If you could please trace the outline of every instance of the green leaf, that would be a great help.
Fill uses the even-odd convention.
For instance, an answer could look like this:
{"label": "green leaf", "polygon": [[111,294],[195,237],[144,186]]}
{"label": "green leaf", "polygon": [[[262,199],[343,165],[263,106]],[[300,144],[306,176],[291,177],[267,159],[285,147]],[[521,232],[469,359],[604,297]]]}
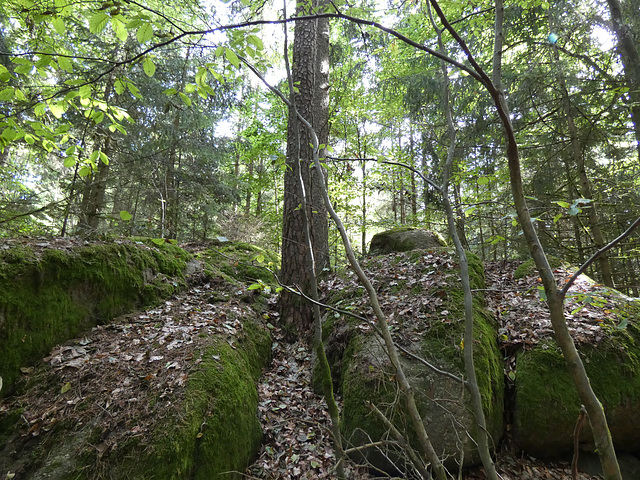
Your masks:
{"label": "green leaf", "polygon": [[38,103],[34,108],[34,114],[39,117],[43,115],[45,115],[44,114],[46,110],[46,105],[43,103]]}
{"label": "green leaf", "polygon": [[14,87],[8,87],[0,91],[0,101],[6,101],[10,100],[14,97],[15,91]]}
{"label": "green leaf", "polygon": [[105,27],[110,18],[106,11],[99,11],[89,18],[89,26],[91,33],[97,34],[101,32]]}
{"label": "green leaf", "polygon": [[480,185],[486,185],[489,183],[489,179],[490,178],[482,176],[484,177],[479,177],[477,182],[479,186]]}
{"label": "green leaf", "polygon": [[249,35],[246,39],[248,43],[250,43],[254,45],[258,51],[263,50],[264,46],[262,41],[258,36],[254,35]]}
{"label": "green leaf", "polygon": [[121,212],[120,210],[120,218],[125,221],[128,221],[132,219],[133,218],[131,214],[127,211],[126,210],[122,210]]}
{"label": "green leaf", "polygon": [[145,43],[153,38],[153,28],[149,23],[144,24],[137,30],[136,35],[139,43]]}
{"label": "green leaf", "polygon": [[263,288],[263,286],[262,285],[258,283],[255,283],[250,285],[246,288],[249,290],[258,290]]}
{"label": "green leaf", "polygon": [[545,301],[547,300],[547,296],[543,286],[538,286],[538,293],[541,299],[541,300]]}
{"label": "green leaf", "polygon": [[108,157],[104,152],[100,152],[99,155],[100,159],[104,165],[109,165],[109,161]]}
{"label": "green leaf", "polygon": [[183,102],[186,106],[191,106],[192,103],[190,98],[185,94],[181,92],[179,92],[179,95]]}
{"label": "green leaf", "polygon": [[74,167],[77,161],[77,158],[73,156],[72,156],[65,158],[64,165],[67,169],[68,168]]}
{"label": "green leaf", "polygon": [[63,394],[67,392],[71,389],[71,384],[69,381],[62,386],[60,393]]}
{"label": "green leaf", "polygon": [[138,18],[132,20],[126,24],[126,28],[129,30],[132,30],[137,28],[143,24],[142,20]]}
{"label": "green leaf", "polygon": [[264,263],[265,259],[265,258],[263,254],[258,254],[255,259],[259,263]]}
{"label": "green leaf", "polygon": [[60,104],[49,104],[49,109],[52,114],[55,118],[60,119],[64,113],[65,111],[65,107]]}
{"label": "green leaf", "polygon": [[163,93],[168,96],[175,95],[177,92],[178,91],[174,88],[171,88],[164,90]]}
{"label": "green leaf", "polygon": [[11,79],[11,75],[9,71],[4,65],[0,65],[0,81],[7,82]]}
{"label": "green leaf", "polygon": [[562,213],[558,213],[560,214],[555,215],[553,219],[553,222],[557,224],[560,218],[563,216]]}
{"label": "green leaf", "polygon": [[100,154],[100,152],[101,151],[97,150],[93,152],[92,153],[89,158],[89,162],[90,162],[95,165],[95,162]]}
{"label": "green leaf", "polygon": [[188,94],[194,93],[198,85],[192,84],[191,83],[186,85],[185,86],[185,92]]}
{"label": "green leaf", "polygon": [[552,202],[555,203],[560,206],[564,208],[570,208],[571,205],[567,202],[563,201],[556,201]]}
{"label": "green leaf", "polygon": [[154,74],[156,69],[155,65],[151,59],[151,58],[147,56],[144,60],[143,63],[143,69],[145,73],[148,77],[153,77]]}
{"label": "green leaf", "polygon": [[124,92],[125,88],[124,84],[123,83],[120,79],[117,79],[114,83],[114,88],[117,94],[120,95]]}
{"label": "green leaf", "polygon": [[167,242],[166,241],[166,240],[162,238],[155,238],[151,241],[157,245],[162,245]]}
{"label": "green leaf", "polygon": [[8,127],[3,130],[1,135],[2,139],[8,142],[14,140],[16,136],[16,132],[14,128],[12,127]]}
{"label": "green leaf", "polygon": [[118,39],[123,42],[127,42],[126,41],[128,37],[128,32],[124,24],[120,19],[116,17],[112,17],[111,22],[113,31]]}
{"label": "green leaf", "polygon": [[110,132],[112,132],[112,133],[116,130],[117,130],[124,135],[127,135],[126,129],[121,125],[117,123],[112,123],[109,127]]}
{"label": "green leaf", "polygon": [[85,165],[79,169],[78,173],[81,177],[85,177],[91,174],[92,170],[89,166]]}
{"label": "green leaf", "polygon": [[95,124],[97,124],[101,123],[104,119],[104,112],[100,111],[96,111],[98,112],[94,112],[91,117]]}
{"label": "green leaf", "polygon": [[17,66],[14,70],[14,72],[25,75],[29,75],[33,69],[33,65],[29,63],[30,64],[24,64]]}
{"label": "green leaf", "polygon": [[81,97],[87,99],[91,97],[92,90],[90,85],[83,85],[78,89],[78,93],[79,91]]}
{"label": "green leaf", "polygon": [[240,61],[234,51],[228,48],[225,48],[225,58],[233,65],[238,69],[240,65]]}
{"label": "green leaf", "polygon": [[55,30],[58,34],[63,35],[66,31],[66,26],[62,17],[59,16],[55,16],[51,18],[51,23]]}
{"label": "green leaf", "polygon": [[206,68],[202,67],[201,66],[195,76],[195,83],[201,86],[205,84],[207,79],[208,72]]}
{"label": "green leaf", "polygon": [[139,90],[133,83],[129,82],[127,83],[127,87],[130,92],[134,97],[139,98],[143,98]]}
{"label": "green leaf", "polygon": [[224,53],[224,47],[222,46],[218,46],[215,51],[215,55],[217,58],[221,58]]}
{"label": "green leaf", "polygon": [[69,58],[65,56],[58,56],[57,59],[58,64],[61,69],[69,73],[73,73],[73,66]]}
{"label": "green leaf", "polygon": [[27,144],[32,145],[34,144],[36,140],[34,136],[30,134],[26,133],[28,134],[25,134],[24,138]]}

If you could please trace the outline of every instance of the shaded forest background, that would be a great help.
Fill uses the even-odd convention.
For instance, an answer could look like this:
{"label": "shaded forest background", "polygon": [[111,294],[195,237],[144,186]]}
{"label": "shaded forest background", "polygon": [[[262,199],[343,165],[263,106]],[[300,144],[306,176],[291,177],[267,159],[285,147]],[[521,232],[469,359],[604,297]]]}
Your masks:
{"label": "shaded forest background", "polygon": [[[0,22],[0,236],[137,235],[188,242],[223,236],[278,250],[281,244],[287,117],[287,108],[244,65],[251,64],[287,96],[284,74],[282,25],[272,22],[282,16],[282,6],[243,0],[226,3],[105,1],[89,2],[6,0]],[[623,232],[638,215],[640,200],[637,132],[633,120],[637,89],[622,56],[608,6],[605,2],[518,0],[506,4],[502,77],[522,157],[524,180],[533,220],[546,252],[578,265]],[[415,171],[439,182],[448,145],[440,61],[376,29],[336,20],[331,24],[329,132],[329,155],[323,160],[328,171],[330,196],[362,256],[373,233],[397,225],[420,226],[446,234],[446,220],[439,196]],[[528,257],[511,198],[501,125],[490,97],[466,72],[452,69],[449,76],[457,142],[451,193],[463,245],[487,260]],[[419,43],[437,48],[426,3],[389,1],[356,5],[333,3],[334,8],[360,18],[380,21]],[[490,66],[493,55],[493,5],[486,2],[449,2],[442,7],[481,64]],[[606,284],[638,297],[640,237],[637,233],[594,265],[590,274]],[[636,1],[621,4],[625,26],[637,45],[640,17]],[[344,252],[336,231],[330,226],[331,263],[344,263]],[[453,40],[444,32],[444,47],[453,50]]]}

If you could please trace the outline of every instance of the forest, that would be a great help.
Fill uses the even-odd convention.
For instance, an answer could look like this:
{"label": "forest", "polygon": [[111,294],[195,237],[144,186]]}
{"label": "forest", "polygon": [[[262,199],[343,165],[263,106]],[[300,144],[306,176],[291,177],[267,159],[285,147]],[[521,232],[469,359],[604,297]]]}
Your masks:
{"label": "forest", "polygon": [[[351,267],[367,294],[400,391],[405,392],[412,424],[428,468],[415,467],[422,478],[447,478],[421,422],[412,417],[415,405],[391,333],[393,329],[360,262],[367,262],[372,236],[383,231],[419,228],[434,232],[457,256],[461,280],[460,314],[467,325],[459,349],[464,359],[463,380],[479,430],[477,445],[487,478],[497,479],[483,413],[487,408],[474,368],[474,324],[475,264],[534,260],[540,284],[531,288],[548,307],[554,337],[587,414],[605,479],[621,479],[607,422],[566,324],[566,295],[584,272],[599,284],[631,298],[640,296],[640,124],[640,5],[634,0],[532,0],[458,1],[430,0],[257,2],[249,0],[113,0],[72,2],[68,0],[3,0],[0,20],[0,240],[75,238],[88,242],[144,237],[157,246],[243,241],[281,258],[266,265],[278,277],[278,315],[295,331],[308,332],[320,365],[338,466],[336,475],[343,478],[338,407],[333,400],[332,372],[324,351],[320,307],[326,308],[318,293],[334,280],[317,285],[328,273]],[[556,263],[574,267],[559,284]],[[263,292],[267,281],[259,280],[250,287]],[[589,296],[582,296],[583,305],[598,304]]]}

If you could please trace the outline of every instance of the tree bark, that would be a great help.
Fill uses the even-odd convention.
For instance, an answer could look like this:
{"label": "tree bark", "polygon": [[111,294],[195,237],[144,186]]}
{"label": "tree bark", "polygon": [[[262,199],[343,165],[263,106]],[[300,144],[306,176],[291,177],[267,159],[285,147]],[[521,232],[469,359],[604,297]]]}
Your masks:
{"label": "tree bark", "polygon": [[607,0],[611,16],[612,25],[618,41],[618,51],[622,60],[626,82],[629,89],[629,97],[631,101],[631,111],[633,120],[637,151],[640,159],[640,56],[629,25],[624,21],[621,4],[619,0]]}
{"label": "tree bark", "polygon": [[[307,197],[307,214],[310,220],[311,242],[313,246],[316,272],[320,273],[329,266],[328,229],[327,213],[322,196],[322,183],[318,177],[318,171],[312,168],[313,152],[309,131],[298,123],[299,139],[295,133],[294,123],[298,121],[293,110],[289,114],[287,138],[287,156],[284,183],[283,237],[282,252],[282,282],[287,285],[298,285],[304,293],[309,293],[312,273],[308,267],[309,252],[304,237],[304,216],[300,209],[302,202],[294,166],[299,165]],[[296,22],[295,28],[293,54],[293,82],[297,89],[293,99],[296,109],[301,116],[309,120],[318,136],[319,143],[324,146],[320,152],[320,158],[326,157],[326,146],[328,139],[328,119],[329,27],[328,18]],[[313,320],[313,309],[310,304],[283,290],[279,304],[281,318],[295,326],[306,330],[311,327]],[[296,14],[301,15],[310,13],[309,3],[300,0]],[[311,8],[319,6],[322,2],[315,0]]]}

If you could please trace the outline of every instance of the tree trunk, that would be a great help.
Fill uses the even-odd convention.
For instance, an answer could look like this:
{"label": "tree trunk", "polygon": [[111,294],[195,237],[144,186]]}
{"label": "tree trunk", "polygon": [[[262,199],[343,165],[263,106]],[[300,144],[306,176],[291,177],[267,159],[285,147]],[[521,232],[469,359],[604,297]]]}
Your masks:
{"label": "tree trunk", "polygon": [[618,41],[618,51],[621,57],[623,64],[625,77],[629,91],[629,97],[632,105],[631,109],[633,120],[636,143],[639,159],[640,157],[640,56],[630,28],[623,18],[621,5],[619,0],[607,0],[611,16],[611,22]]}
{"label": "tree trunk", "polygon": [[[562,102],[568,129],[572,150],[573,160],[577,168],[577,172],[581,187],[581,193],[583,198],[592,200],[591,204],[586,206],[589,225],[590,230],[597,250],[601,250],[606,244],[601,229],[594,197],[586,170],[584,155],[580,143],[578,131],[575,123],[573,109],[566,86],[566,82],[562,75],[558,75],[558,80],[562,98]],[[601,255],[598,259],[600,273],[604,285],[613,288],[614,286],[612,271],[607,253]],[[559,55],[557,49],[554,49],[554,60],[559,63]]]}
{"label": "tree trunk", "polygon": [[[304,217],[299,207],[302,203],[294,165],[299,164],[307,196],[307,213],[310,220],[311,240],[313,247],[316,271],[320,273],[329,266],[328,229],[327,214],[322,195],[321,187],[324,183],[317,178],[318,172],[312,168],[313,150],[308,130],[299,124],[294,112],[290,112],[288,123],[287,142],[287,155],[284,185],[283,235],[282,256],[282,281],[287,285],[298,285],[305,293],[309,293],[312,272],[308,268],[309,255],[304,236]],[[328,140],[328,113],[329,27],[328,19],[315,19],[296,23],[295,28],[293,56],[293,81],[297,88],[294,100],[297,111],[305,118],[309,120],[318,136],[319,143],[325,146],[320,153],[321,158],[326,157],[326,146]],[[278,305],[283,320],[305,330],[313,325],[313,309],[309,303],[283,291]],[[310,14],[308,3],[299,1],[297,15]],[[316,7],[321,3],[316,0],[312,7]],[[299,130],[299,139],[295,134]]]}

